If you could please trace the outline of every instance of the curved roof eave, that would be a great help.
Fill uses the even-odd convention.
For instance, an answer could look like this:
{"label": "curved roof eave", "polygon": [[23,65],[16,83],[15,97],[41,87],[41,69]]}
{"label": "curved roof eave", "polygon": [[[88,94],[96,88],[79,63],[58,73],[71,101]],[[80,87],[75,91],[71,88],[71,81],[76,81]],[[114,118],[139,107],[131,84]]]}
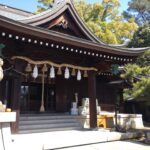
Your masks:
{"label": "curved roof eave", "polygon": [[61,9],[65,7],[66,3],[62,2],[64,3],[60,3],[59,5],[55,5],[55,8],[50,8],[42,12],[29,17],[27,17],[23,19],[17,20],[18,21],[23,22],[21,23],[31,24],[31,25],[35,23],[36,21],[37,25],[39,21],[48,17],[50,17],[55,14],[57,13],[55,12],[57,12]]}
{"label": "curved roof eave", "polygon": [[37,26],[41,24],[46,23],[47,19],[49,19],[49,21],[55,18],[65,11],[66,10],[68,9],[73,18],[77,23],[79,27],[86,36],[89,37],[90,40],[94,42],[99,43],[103,45],[105,45],[105,43],[101,41],[98,37],[95,36],[85,24],[82,19],[81,19],[76,11],[75,7],[74,6],[71,1],[72,0],[65,0],[63,1],[56,5],[56,4],[51,8],[50,8],[43,12],[39,14],[19,20],[17,21],[35,26]]}
{"label": "curved roof eave", "polygon": [[53,31],[48,30],[38,27],[36,27],[19,22],[15,21],[11,19],[5,18],[7,17],[0,16],[0,22],[1,22],[0,26],[16,32],[21,32],[19,33],[25,34],[29,36],[34,36],[40,38],[47,39],[45,40],[50,40],[55,42],[59,42],[70,45],[70,43],[74,46],[91,50],[99,52],[103,52],[106,53],[119,55],[132,57],[136,57],[143,53],[143,52],[149,48],[150,47],[144,48],[117,48],[111,47],[107,45],[102,45],[99,43],[95,43],[91,41],[86,40],[72,36],[60,33]]}

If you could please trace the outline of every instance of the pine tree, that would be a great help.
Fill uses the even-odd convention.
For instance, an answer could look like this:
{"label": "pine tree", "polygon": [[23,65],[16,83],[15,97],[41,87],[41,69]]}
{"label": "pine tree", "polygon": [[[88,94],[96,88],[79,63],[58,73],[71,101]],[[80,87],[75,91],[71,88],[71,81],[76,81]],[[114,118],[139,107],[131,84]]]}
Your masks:
{"label": "pine tree", "polygon": [[127,19],[133,17],[135,18],[137,23],[140,25],[142,25],[142,24],[150,22],[150,0],[131,0],[128,4],[129,7],[128,7],[127,11],[124,12],[124,15]]}

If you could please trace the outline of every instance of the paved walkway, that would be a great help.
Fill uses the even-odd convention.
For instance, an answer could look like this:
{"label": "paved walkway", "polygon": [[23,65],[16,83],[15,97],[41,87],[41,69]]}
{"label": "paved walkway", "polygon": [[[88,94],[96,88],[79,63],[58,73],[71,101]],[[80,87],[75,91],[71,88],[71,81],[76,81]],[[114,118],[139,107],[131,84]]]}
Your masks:
{"label": "paved walkway", "polygon": [[43,133],[25,134],[20,134],[12,135],[13,142],[12,147],[13,150],[39,150],[54,149],[58,149],[70,147],[75,146],[81,146],[89,144],[95,144],[110,141],[119,140],[123,140],[136,137],[142,135],[138,133],[130,133],[132,132],[126,133],[110,132],[110,131],[102,129],[103,130],[93,131],[81,131],[75,130],[67,131],[47,132]]}
{"label": "paved walkway", "polygon": [[150,150],[150,146],[143,143],[132,141],[114,141],[116,142],[112,142],[102,143],[94,144],[83,146],[72,147],[63,149],[58,149],[61,150]]}

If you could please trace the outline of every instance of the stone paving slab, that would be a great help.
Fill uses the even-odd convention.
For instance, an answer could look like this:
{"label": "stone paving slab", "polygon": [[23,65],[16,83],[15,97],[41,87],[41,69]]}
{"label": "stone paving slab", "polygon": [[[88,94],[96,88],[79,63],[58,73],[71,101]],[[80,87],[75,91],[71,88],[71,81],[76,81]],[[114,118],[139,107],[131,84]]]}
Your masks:
{"label": "stone paving slab", "polygon": [[101,143],[110,141],[121,140],[125,140],[127,139],[141,137],[142,135],[141,133],[137,132],[122,133],[116,132],[111,132],[107,130],[100,130],[94,131],[88,130],[90,131],[70,130],[72,131],[64,131],[50,132],[40,133],[24,134],[20,134],[12,135],[13,143],[13,150],[44,150],[53,149],[64,148],[72,146],[79,146],[83,145]]}
{"label": "stone paving slab", "polygon": [[66,148],[62,149],[58,149],[61,150],[150,150],[150,146],[139,142],[129,141],[113,141],[115,142],[111,142],[103,143],[93,144],[82,146],[68,147],[70,148],[64,149]]}

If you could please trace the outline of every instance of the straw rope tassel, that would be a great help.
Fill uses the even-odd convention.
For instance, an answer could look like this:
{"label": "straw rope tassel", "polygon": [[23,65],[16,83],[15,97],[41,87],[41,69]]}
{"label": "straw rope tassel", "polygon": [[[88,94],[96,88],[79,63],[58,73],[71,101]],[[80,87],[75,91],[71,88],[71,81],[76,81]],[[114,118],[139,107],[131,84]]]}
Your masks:
{"label": "straw rope tassel", "polygon": [[43,70],[42,81],[42,94],[41,101],[40,112],[44,112],[45,111],[44,104],[44,77],[45,79],[44,75],[44,71]]}
{"label": "straw rope tassel", "polygon": [[58,68],[66,67],[82,71],[97,71],[99,70],[93,67],[85,67],[77,66],[69,64],[57,64],[51,61],[46,61],[48,60],[42,61],[36,61],[32,60],[29,58],[22,56],[14,56],[10,59],[14,60],[18,59],[26,61],[31,64],[34,65],[41,65],[45,64]]}

